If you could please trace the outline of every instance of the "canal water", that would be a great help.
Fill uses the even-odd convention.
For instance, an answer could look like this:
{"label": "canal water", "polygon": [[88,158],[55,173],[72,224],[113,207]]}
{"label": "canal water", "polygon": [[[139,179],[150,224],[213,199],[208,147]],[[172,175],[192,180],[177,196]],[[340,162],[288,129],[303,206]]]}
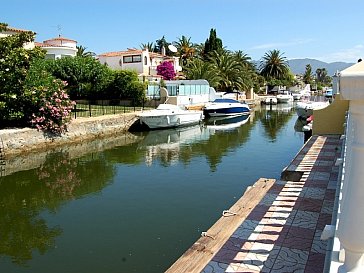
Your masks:
{"label": "canal water", "polygon": [[225,120],[212,120],[201,125],[180,129],[131,133],[104,140],[98,140],[51,151],[29,155],[9,161],[1,173],[0,182],[0,272],[72,273],[163,272],[199,238],[202,232],[208,230],[221,215],[222,211],[229,208],[239,199],[246,189],[261,177],[279,178],[282,170],[292,160],[303,144],[303,133],[295,131],[297,117],[291,105],[282,105],[275,106],[258,106],[248,119],[235,119],[233,124]]}

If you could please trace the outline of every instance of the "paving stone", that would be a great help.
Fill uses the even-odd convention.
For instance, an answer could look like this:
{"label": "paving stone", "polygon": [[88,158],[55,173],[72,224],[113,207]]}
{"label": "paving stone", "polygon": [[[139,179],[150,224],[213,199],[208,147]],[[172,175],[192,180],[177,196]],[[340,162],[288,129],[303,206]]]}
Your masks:
{"label": "paving stone", "polygon": [[308,211],[304,211],[298,210],[296,214],[295,215],[293,222],[291,224],[292,226],[305,228],[310,229],[315,229],[316,227],[319,216],[319,213],[315,212]]}
{"label": "paving stone", "polygon": [[200,272],[203,273],[223,273],[227,271],[224,271],[228,268],[228,264],[224,264],[213,261],[212,261]]}
{"label": "paving stone", "polygon": [[299,182],[277,180],[260,203],[237,229],[231,237],[202,272],[206,273],[237,272],[265,273],[302,272],[308,273],[323,272],[327,245],[327,242],[320,239],[324,226],[331,223],[340,167],[334,166],[336,159],[341,156],[340,148],[341,140],[335,136],[313,136],[286,169],[301,170],[303,174]]}
{"label": "paving stone", "polygon": [[321,238],[322,230],[316,230],[315,233],[314,238],[311,249],[311,252],[315,253],[319,253],[324,254],[326,253],[327,243],[329,241],[325,241],[321,240]]}

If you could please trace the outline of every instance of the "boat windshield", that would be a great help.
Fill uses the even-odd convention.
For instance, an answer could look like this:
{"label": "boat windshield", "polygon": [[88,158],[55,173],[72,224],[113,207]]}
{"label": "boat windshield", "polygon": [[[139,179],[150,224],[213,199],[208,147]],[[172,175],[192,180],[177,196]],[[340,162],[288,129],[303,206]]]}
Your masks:
{"label": "boat windshield", "polygon": [[238,101],[231,99],[216,99],[212,102],[221,103],[238,103]]}

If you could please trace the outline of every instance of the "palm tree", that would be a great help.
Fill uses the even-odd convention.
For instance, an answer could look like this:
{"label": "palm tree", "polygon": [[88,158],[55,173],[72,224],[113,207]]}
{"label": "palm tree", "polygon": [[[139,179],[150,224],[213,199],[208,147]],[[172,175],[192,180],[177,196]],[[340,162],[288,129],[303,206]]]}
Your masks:
{"label": "palm tree", "polygon": [[241,64],[247,68],[255,71],[256,69],[254,64],[252,63],[251,58],[247,54],[240,50],[239,50],[235,52],[234,53],[235,58],[237,58],[237,61],[241,62]]}
{"label": "palm tree", "polygon": [[203,58],[204,51],[204,47],[205,47],[204,43],[200,43],[198,44],[194,44],[195,52],[194,56],[196,56],[200,58]]}
{"label": "palm tree", "polygon": [[317,70],[316,68],[316,73],[318,82],[322,82],[321,83],[325,82],[325,78],[327,77],[327,72],[326,68],[318,68]]}
{"label": "palm tree", "polygon": [[207,80],[212,87],[217,88],[218,84],[219,84],[220,78],[217,72],[212,65],[208,62],[206,62],[199,58],[193,58],[188,61],[184,68],[184,72],[186,76],[186,78],[192,80],[203,79]]}
{"label": "palm tree", "polygon": [[220,80],[218,88],[221,91],[230,92],[234,90],[245,90],[250,89],[253,85],[254,72],[247,63],[242,56],[239,57],[235,54],[225,49],[214,51],[210,54],[209,61],[210,61],[220,77]]}
{"label": "palm tree", "polygon": [[86,47],[80,46],[76,46],[77,51],[76,56],[83,57],[91,57],[97,55],[94,52],[86,51]]}
{"label": "palm tree", "polygon": [[155,44],[153,42],[149,42],[145,44],[143,42],[140,46],[141,49],[148,49],[149,52],[154,52],[155,50]]}
{"label": "palm tree", "polygon": [[281,80],[285,79],[289,71],[289,68],[287,60],[279,50],[271,50],[265,54],[260,62],[260,67],[259,67],[261,75],[265,77],[266,80],[277,79],[277,80]]}
{"label": "palm tree", "polygon": [[192,38],[187,38],[186,36],[182,35],[182,37],[177,40],[179,41],[174,43],[177,49],[178,54],[180,57],[182,65],[186,65],[188,60],[189,59],[193,57],[195,53],[195,49],[193,43],[192,44],[190,40]]}

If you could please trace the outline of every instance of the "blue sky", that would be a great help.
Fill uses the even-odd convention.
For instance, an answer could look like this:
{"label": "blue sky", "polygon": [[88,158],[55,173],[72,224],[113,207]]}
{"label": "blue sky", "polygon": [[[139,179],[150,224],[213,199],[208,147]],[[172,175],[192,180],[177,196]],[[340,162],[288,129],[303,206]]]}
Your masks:
{"label": "blue sky", "polygon": [[201,43],[208,39],[210,28],[215,28],[225,47],[230,50],[241,50],[257,61],[269,50],[278,49],[289,59],[302,58],[313,58],[328,62],[340,61],[355,62],[364,56],[364,0],[358,0],[295,0],[186,0],[182,1],[170,0],[136,0],[132,1],[126,0],[58,0],[8,0],[1,3],[0,22],[8,23],[12,27],[31,30],[37,32],[36,41],[40,42],[55,37],[60,33],[67,38],[77,40],[79,44],[98,54],[106,52],[124,50],[131,47],[140,48],[141,43],[154,42],[164,36],[168,42],[176,41],[183,35],[190,37],[192,42]]}

